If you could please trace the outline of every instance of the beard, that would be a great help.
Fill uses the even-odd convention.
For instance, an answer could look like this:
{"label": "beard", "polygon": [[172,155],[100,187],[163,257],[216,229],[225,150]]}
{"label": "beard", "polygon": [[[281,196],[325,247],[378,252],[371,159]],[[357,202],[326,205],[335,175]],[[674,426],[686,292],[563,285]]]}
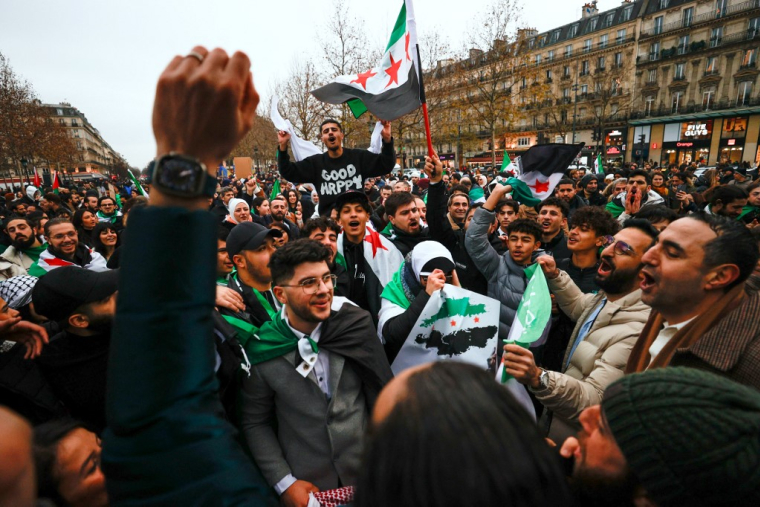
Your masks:
{"label": "beard", "polygon": [[271,212],[272,217],[275,221],[280,222],[284,221],[285,216],[285,212]]}
{"label": "beard", "polygon": [[87,329],[93,332],[100,334],[104,334],[110,331],[112,326],[113,320],[113,315],[91,315],[93,316],[88,316],[89,324]]}
{"label": "beard", "polygon": [[623,269],[617,268],[612,265],[613,271],[605,277],[600,277],[597,273],[594,280],[598,287],[608,294],[621,294],[627,292],[638,279],[642,264],[632,269]]}
{"label": "beard", "polygon": [[25,238],[19,234],[12,242],[12,246],[18,250],[25,250],[31,247],[36,242],[36,238],[33,234],[29,238]]}
{"label": "beard", "polygon": [[606,507],[610,506],[621,507],[635,507],[635,501],[643,490],[638,479],[628,467],[619,475],[608,474],[581,466],[576,469],[570,480],[570,486],[577,505],[587,507]]}

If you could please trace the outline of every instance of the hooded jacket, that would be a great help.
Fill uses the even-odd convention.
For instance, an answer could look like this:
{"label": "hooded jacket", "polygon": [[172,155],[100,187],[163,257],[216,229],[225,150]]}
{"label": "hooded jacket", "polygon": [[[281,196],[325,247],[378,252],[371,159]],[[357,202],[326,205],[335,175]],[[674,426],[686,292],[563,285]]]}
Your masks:
{"label": "hooded jacket", "polygon": [[[622,224],[624,222],[628,219],[633,217],[629,215],[625,212],[625,200],[627,195],[627,191],[624,191],[607,204],[606,208],[611,214],[617,218],[618,222]],[[665,201],[661,195],[655,191],[649,190],[646,196],[646,200],[642,200],[641,205],[641,209],[647,206],[664,205]]]}
{"label": "hooded jacket", "polygon": [[[487,296],[496,299],[500,302],[499,343],[508,337],[510,329],[528,282],[525,272],[525,266],[518,266],[508,253],[500,256],[489,242],[488,235],[488,230],[495,217],[495,213],[482,208],[476,210],[466,234],[465,243],[467,250],[477,267],[488,281]],[[539,257],[545,254],[541,249],[533,253],[531,264]],[[499,357],[502,350],[497,350]]]}

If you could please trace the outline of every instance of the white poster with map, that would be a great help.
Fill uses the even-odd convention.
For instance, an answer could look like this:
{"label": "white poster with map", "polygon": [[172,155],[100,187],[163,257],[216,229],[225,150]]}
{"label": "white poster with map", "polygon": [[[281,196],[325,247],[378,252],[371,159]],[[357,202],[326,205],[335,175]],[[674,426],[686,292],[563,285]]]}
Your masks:
{"label": "white poster with map", "polygon": [[498,301],[462,288],[447,284],[444,288],[433,293],[392,365],[394,376],[408,368],[433,361],[454,360],[470,363],[485,369],[489,368],[489,361],[494,354],[498,342],[499,314],[500,305]]}

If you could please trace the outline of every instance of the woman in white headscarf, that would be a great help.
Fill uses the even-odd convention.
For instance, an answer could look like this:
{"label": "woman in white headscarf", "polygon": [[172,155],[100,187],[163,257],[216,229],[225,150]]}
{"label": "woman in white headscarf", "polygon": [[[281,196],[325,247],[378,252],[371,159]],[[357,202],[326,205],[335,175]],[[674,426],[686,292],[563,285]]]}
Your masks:
{"label": "woman in white headscarf", "polygon": [[381,309],[379,313],[378,336],[384,344],[388,360],[392,363],[410,333],[432,294],[447,284],[460,286],[452,256],[448,249],[436,241],[424,241],[414,247],[392,279],[385,287],[381,296]]}
{"label": "woman in white headscarf", "polygon": [[231,229],[238,224],[244,222],[252,221],[249,204],[245,200],[237,198],[231,198],[227,206],[228,210],[228,214],[222,224],[224,226]]}

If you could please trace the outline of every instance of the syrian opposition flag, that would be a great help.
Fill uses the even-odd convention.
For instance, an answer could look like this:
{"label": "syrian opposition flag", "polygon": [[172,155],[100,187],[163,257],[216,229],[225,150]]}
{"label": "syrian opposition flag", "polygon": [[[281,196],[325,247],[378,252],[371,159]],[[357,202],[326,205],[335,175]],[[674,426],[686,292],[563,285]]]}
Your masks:
{"label": "syrian opposition flag", "polygon": [[595,172],[598,174],[605,174],[603,166],[603,163],[601,153],[599,153],[595,161]]}
{"label": "syrian opposition flag", "polygon": [[[54,269],[67,266],[78,266],[77,264],[55,256],[46,249],[41,253],[36,265],[46,272],[48,272]],[[98,272],[108,271],[106,259],[100,254],[93,249],[89,249],[90,257],[91,257],[89,263],[80,267]]]}
{"label": "syrian opposition flag", "polygon": [[391,121],[411,112],[422,105],[420,72],[417,45],[416,23],[413,9],[412,0],[404,0],[401,10],[393,29],[390,40],[379,64],[375,67],[359,74],[340,76],[330,83],[311,92],[318,100],[332,104],[347,103],[356,118],[368,110],[376,117],[384,120]]}
{"label": "syrian opposition flag", "polygon": [[58,171],[54,171],[53,177],[52,188],[53,193],[58,194],[59,194],[59,184]]}
{"label": "syrian opposition flag", "polygon": [[509,178],[507,184],[512,185],[512,194],[515,200],[527,206],[535,206],[551,195],[554,189],[570,164],[576,157],[586,143],[570,144],[551,143],[535,145],[529,148],[517,161],[519,178]]}
{"label": "syrian opposition flag", "polygon": [[391,367],[395,376],[407,368],[434,361],[455,360],[473,364],[486,370],[498,344],[499,316],[499,301],[446,283],[444,288],[432,294],[399,352]]}
{"label": "syrian opposition flag", "polygon": [[[385,287],[392,279],[394,275],[401,265],[404,259],[401,253],[390,240],[369,227],[367,227],[363,246],[365,260],[370,267],[382,286]],[[344,243],[344,238],[345,234],[341,233],[338,237],[337,246],[337,253],[335,261],[346,267],[346,262],[342,255]]]}

